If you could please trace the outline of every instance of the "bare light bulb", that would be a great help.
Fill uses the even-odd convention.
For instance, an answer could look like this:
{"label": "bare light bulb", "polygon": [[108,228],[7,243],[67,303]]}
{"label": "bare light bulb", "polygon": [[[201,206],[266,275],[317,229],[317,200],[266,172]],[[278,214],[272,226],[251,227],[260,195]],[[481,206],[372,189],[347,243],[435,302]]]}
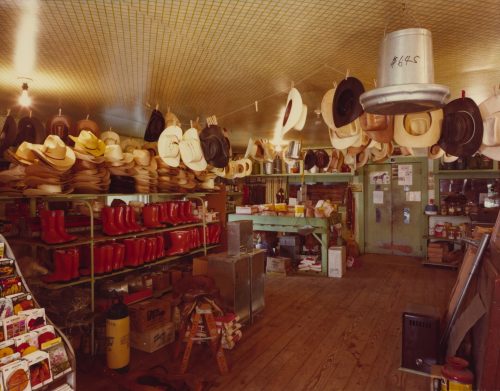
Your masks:
{"label": "bare light bulb", "polygon": [[21,106],[28,107],[30,106],[32,101],[28,94],[28,85],[27,83],[23,83],[22,88],[22,92],[20,97],[19,98],[19,103]]}

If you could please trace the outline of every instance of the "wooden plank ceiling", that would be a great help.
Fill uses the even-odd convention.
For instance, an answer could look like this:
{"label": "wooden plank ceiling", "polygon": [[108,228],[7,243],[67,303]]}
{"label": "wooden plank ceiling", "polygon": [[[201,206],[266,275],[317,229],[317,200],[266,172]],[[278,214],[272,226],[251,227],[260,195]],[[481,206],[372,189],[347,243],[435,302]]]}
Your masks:
{"label": "wooden plank ceiling", "polygon": [[[328,144],[327,127],[314,112],[320,105],[322,95],[350,68],[350,74],[361,79],[367,89],[373,88],[378,58],[378,48],[386,26],[391,30],[419,25],[432,30],[437,83],[448,85],[455,98],[462,88],[479,103],[492,91],[492,85],[500,83],[500,3],[495,0],[472,1],[466,0],[413,0],[403,3],[393,0],[269,0],[75,1],[0,0],[0,112],[12,108],[17,117],[23,115],[15,105],[21,90],[20,75],[32,78],[29,91],[34,101],[33,114],[45,120],[60,108],[77,120],[88,114],[105,127],[111,126],[122,134],[142,137],[149,115],[147,104],[158,104],[163,112],[170,107],[187,127],[190,119],[216,114],[220,124],[228,128],[234,145],[243,146],[250,135],[272,138],[276,121],[285,102],[287,90],[293,80],[309,108],[309,115],[302,136],[306,145]],[[34,49],[17,37],[22,18],[34,4],[35,13],[34,26],[38,22]],[[23,47],[35,55],[35,65],[29,75],[21,75],[14,54]],[[255,100],[259,101],[259,111],[255,112]],[[291,132],[288,137],[299,136]]]}

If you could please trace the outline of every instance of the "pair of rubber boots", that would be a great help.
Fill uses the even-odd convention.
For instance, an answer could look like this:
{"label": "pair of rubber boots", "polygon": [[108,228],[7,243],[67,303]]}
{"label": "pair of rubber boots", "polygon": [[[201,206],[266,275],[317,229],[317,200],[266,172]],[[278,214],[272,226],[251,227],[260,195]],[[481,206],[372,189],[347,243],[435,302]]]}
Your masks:
{"label": "pair of rubber boots", "polygon": [[49,210],[45,209],[40,212],[41,233],[41,237],[42,241],[48,244],[55,244],[69,242],[77,239],[77,236],[67,233],[65,227],[65,219],[64,210]]}
{"label": "pair of rubber boots", "polygon": [[222,230],[222,228],[220,224],[209,224],[206,228],[206,235],[207,244],[215,244],[220,242],[220,238]]}
{"label": "pair of rubber boots", "polygon": [[116,207],[104,207],[101,212],[102,228],[103,232],[107,235],[113,236],[142,231],[145,229],[137,223],[134,209],[130,206],[118,206]]}
{"label": "pair of rubber boots", "polygon": [[142,238],[132,238],[124,240],[125,250],[125,265],[129,267],[136,267],[163,257],[165,254],[165,241],[163,235],[159,235],[155,236]]}
{"label": "pair of rubber boots", "polygon": [[125,245],[121,243],[113,243],[111,244],[107,244],[94,247],[94,274],[98,275],[108,273],[119,270],[124,268],[125,264]]}
{"label": "pair of rubber boots", "polygon": [[42,280],[47,283],[66,282],[78,279],[80,275],[79,271],[80,261],[80,253],[78,248],[69,248],[71,249],[55,250],[53,254],[54,271],[50,274],[42,277]]}
{"label": "pair of rubber boots", "polygon": [[198,217],[193,215],[192,205],[191,201],[187,200],[181,201],[170,201],[162,202],[157,204],[160,209],[160,215],[159,222],[165,224],[176,225],[193,223],[201,221]]}

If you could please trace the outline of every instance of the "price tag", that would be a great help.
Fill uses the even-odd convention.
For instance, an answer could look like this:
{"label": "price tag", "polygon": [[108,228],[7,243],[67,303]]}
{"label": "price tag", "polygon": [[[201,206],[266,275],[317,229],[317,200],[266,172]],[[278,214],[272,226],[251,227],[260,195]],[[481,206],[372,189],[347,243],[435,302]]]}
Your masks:
{"label": "price tag", "polygon": [[390,63],[391,68],[395,69],[396,68],[406,67],[412,64],[416,64],[420,61],[420,56],[416,55],[403,55],[399,56],[395,56],[393,57],[391,62]]}

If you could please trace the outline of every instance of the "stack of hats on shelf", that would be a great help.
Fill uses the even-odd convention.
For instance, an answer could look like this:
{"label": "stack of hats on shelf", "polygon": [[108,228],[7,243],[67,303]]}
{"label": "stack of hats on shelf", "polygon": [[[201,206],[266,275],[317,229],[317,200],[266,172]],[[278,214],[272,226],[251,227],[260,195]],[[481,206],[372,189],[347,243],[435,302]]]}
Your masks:
{"label": "stack of hats on shelf", "polygon": [[25,167],[21,165],[12,165],[12,167],[6,170],[0,172],[0,195],[9,196],[19,196],[23,194],[23,191],[26,187],[24,180],[26,174],[25,171]]}
{"label": "stack of hats on shelf", "polygon": [[58,135],[49,135],[45,140],[43,145],[32,144],[27,146],[33,153],[34,159],[32,163],[26,166],[25,170],[26,174],[24,180],[27,186],[23,193],[28,196],[48,195],[59,194],[66,194],[73,191],[70,171],[75,163],[76,159],[74,151],[65,144]]}
{"label": "stack of hats on shelf", "polygon": [[134,157],[132,153],[124,153],[121,147],[119,135],[112,131],[106,131],[100,136],[106,145],[104,155],[106,165],[111,175],[110,188],[110,192],[115,193],[123,193],[128,194],[135,193],[135,181],[134,176],[136,172],[135,167]]}
{"label": "stack of hats on shelf", "polygon": [[132,152],[135,164],[135,176],[134,174],[136,192],[141,193],[154,193],[158,192],[158,181],[157,164],[155,159],[152,159],[149,150],[143,149],[134,149]]}
{"label": "stack of hats on shelf", "polygon": [[70,135],[71,140],[75,143],[74,149],[76,157],[76,162],[74,166],[72,182],[75,191],[79,193],[104,193],[108,191],[110,183],[110,174],[104,163],[104,157],[105,145],[103,141],[98,138],[94,133],[89,130],[82,130],[77,137]]}

